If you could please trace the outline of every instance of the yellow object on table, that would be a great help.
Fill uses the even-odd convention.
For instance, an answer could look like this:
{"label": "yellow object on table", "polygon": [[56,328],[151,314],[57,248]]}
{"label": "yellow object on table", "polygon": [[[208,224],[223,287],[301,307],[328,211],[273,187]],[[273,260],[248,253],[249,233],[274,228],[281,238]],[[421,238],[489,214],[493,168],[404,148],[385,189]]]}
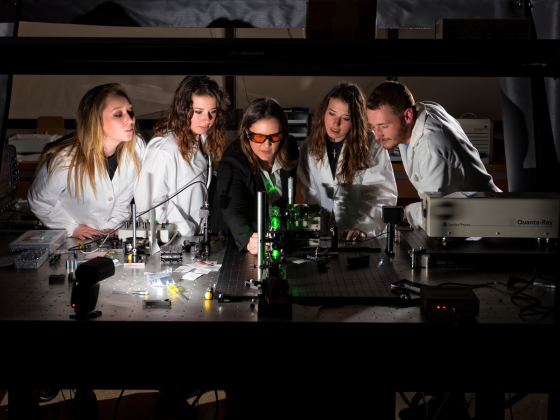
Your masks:
{"label": "yellow object on table", "polygon": [[172,293],[179,294],[179,289],[175,285],[168,283],[168,287]]}

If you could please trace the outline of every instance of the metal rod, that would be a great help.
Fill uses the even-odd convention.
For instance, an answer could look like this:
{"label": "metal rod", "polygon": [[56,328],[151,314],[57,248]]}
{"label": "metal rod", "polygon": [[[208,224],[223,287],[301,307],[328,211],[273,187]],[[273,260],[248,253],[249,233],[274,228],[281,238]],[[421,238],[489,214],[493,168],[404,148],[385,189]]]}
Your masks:
{"label": "metal rod", "polygon": [[330,230],[331,234],[331,251],[338,251],[338,229],[337,225],[332,225]]}
{"label": "metal rod", "polygon": [[133,227],[132,235],[133,233],[132,240],[133,240],[132,247],[132,262],[134,263],[138,262],[137,252],[136,245],[136,208],[135,204],[132,204],[132,229]]}
{"label": "metal rod", "polygon": [[288,179],[288,204],[293,204],[294,200],[294,188],[293,179],[294,178],[290,177]]}
{"label": "metal rod", "polygon": [[258,268],[257,266],[258,279],[259,281],[263,280],[263,275],[264,271],[263,269],[265,252],[266,250],[266,245],[264,242],[266,230],[266,191],[258,191],[258,233],[258,247],[257,256]]}
{"label": "metal rod", "polygon": [[396,226],[388,222],[387,227],[387,238],[386,251],[385,249],[386,254],[390,255],[390,256],[394,255],[393,246],[394,242],[394,238]]}

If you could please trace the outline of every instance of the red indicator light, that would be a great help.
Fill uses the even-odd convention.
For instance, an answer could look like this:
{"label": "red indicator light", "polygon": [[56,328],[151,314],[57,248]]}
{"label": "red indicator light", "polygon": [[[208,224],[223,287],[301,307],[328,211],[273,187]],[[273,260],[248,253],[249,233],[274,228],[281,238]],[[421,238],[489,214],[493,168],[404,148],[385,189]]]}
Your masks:
{"label": "red indicator light", "polygon": [[445,305],[444,307],[443,305],[443,309],[446,309]]}
{"label": "red indicator light", "polygon": [[437,309],[440,309],[440,306],[437,306]]}
{"label": "red indicator light", "polygon": [[75,304],[72,304],[72,307],[75,307]]}

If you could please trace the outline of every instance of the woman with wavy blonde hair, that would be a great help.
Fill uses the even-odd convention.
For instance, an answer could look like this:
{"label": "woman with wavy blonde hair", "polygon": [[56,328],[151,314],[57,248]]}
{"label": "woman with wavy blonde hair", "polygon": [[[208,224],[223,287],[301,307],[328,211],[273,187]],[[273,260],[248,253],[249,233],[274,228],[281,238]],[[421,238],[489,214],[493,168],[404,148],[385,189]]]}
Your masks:
{"label": "woman with wavy blonde hair", "polygon": [[395,206],[397,199],[397,188],[390,159],[387,153],[375,138],[367,122],[366,103],[363,93],[356,84],[342,82],[333,88],[325,97],[315,112],[310,136],[304,141],[300,149],[300,163],[298,169],[298,176],[301,183],[301,191],[306,204],[320,203],[322,208],[321,228],[322,234],[327,234],[332,225],[337,225],[341,237],[349,240],[364,239],[369,235],[379,235],[384,229],[381,216],[381,206]]}
{"label": "woman with wavy blonde hair", "polygon": [[66,229],[70,237],[84,239],[102,235],[111,231],[130,217],[130,204],[140,168],[140,162],[144,149],[144,142],[137,134],[134,114],[130,100],[123,86],[117,83],[110,83],[95,87],[88,91],[81,100],[77,111],[75,132],[45,147],[34,179],[29,189],[28,198],[31,211],[50,229]]}
{"label": "woman with wavy blonde hair", "polygon": [[[156,133],[148,145],[142,171],[135,194],[135,198],[139,211],[144,211],[161,203],[165,203],[156,208],[156,220],[164,223],[172,223],[182,236],[194,235],[200,232],[199,211],[207,199],[205,187],[213,160],[220,159],[225,141],[226,119],[229,103],[227,95],[214,80],[207,76],[188,76],[183,79],[176,91],[170,108],[158,121],[154,129]],[[169,197],[189,183],[200,181],[168,201]]]}

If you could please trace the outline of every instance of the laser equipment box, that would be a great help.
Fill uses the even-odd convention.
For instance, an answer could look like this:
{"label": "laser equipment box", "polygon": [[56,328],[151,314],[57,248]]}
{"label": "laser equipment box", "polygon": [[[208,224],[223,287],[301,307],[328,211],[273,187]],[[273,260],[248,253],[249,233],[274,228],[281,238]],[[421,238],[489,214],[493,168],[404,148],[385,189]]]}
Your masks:
{"label": "laser equipment box", "polygon": [[424,229],[429,237],[481,237],[532,238],[558,238],[560,211],[560,195],[553,193],[546,193],[534,192],[529,193],[509,192],[457,192],[453,193],[433,192],[425,192],[423,202]]}

